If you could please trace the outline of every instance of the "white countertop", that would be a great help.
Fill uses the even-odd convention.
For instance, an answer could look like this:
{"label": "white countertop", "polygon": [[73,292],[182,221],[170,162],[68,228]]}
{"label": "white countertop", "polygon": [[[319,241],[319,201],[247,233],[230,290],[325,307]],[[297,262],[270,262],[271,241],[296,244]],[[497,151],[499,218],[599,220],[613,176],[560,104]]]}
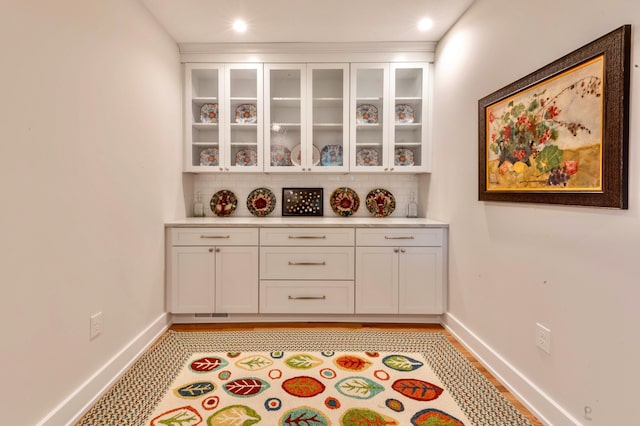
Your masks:
{"label": "white countertop", "polygon": [[240,227],[253,226],[276,227],[387,227],[439,227],[449,228],[447,223],[425,218],[377,218],[373,217],[367,218],[357,217],[294,217],[288,216],[286,217],[193,217],[172,220],[165,223],[165,227]]}

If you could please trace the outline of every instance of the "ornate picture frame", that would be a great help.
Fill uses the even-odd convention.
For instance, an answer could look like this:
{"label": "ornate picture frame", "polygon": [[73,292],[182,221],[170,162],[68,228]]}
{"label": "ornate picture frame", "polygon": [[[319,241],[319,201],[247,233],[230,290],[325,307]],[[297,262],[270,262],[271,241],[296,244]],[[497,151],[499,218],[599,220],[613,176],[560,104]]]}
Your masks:
{"label": "ornate picture frame", "polygon": [[628,158],[631,25],[625,25],[478,101],[479,130],[479,200],[591,206],[628,209]]}

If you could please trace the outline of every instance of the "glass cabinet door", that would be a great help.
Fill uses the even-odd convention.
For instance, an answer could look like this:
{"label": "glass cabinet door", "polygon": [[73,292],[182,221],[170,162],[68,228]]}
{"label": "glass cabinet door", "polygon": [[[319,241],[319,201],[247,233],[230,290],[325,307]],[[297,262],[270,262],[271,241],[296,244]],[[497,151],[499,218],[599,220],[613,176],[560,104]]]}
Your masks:
{"label": "glass cabinet door", "polygon": [[263,170],[263,126],[264,120],[262,103],[263,79],[262,64],[235,64],[226,66],[226,84],[225,89],[226,99],[224,120],[225,124],[225,146],[223,157],[225,161],[225,171],[231,170],[241,172],[258,172]]}
{"label": "glass cabinet door", "polygon": [[393,171],[428,171],[427,157],[428,151],[427,142],[428,92],[428,64],[391,64],[391,74],[390,97],[393,101],[393,119],[390,123],[391,127],[390,136],[391,144],[389,164]]}
{"label": "glass cabinet door", "polygon": [[220,144],[223,139],[219,117],[221,110],[220,106],[223,90],[223,66],[215,64],[186,64],[185,69],[185,158],[185,171],[209,171],[220,170],[223,164],[220,157]]}
{"label": "glass cabinet door", "polygon": [[306,171],[307,167],[306,160],[305,108],[306,68],[304,64],[265,64],[265,120],[269,130],[265,135],[265,170],[283,172],[287,171],[294,172]]}
{"label": "glass cabinet door", "polygon": [[350,170],[362,172],[378,172],[388,170],[389,166],[387,161],[388,153],[388,137],[386,123],[389,106],[389,81],[388,77],[389,71],[389,64],[351,64],[351,97],[350,149],[351,153]]}
{"label": "glass cabinet door", "polygon": [[307,146],[303,153],[307,170],[315,172],[340,172],[348,170],[349,165],[348,128],[349,64],[308,64],[307,68],[309,121],[311,125],[307,128]]}

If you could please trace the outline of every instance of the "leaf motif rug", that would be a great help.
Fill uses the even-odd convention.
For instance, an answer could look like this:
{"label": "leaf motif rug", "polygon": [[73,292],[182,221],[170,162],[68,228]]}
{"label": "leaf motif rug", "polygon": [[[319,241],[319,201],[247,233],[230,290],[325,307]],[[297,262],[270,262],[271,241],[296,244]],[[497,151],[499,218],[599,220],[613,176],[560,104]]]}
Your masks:
{"label": "leaf motif rug", "polygon": [[142,425],[165,426],[225,425],[249,426],[255,424],[272,426],[367,425],[415,425],[428,426],[491,425],[530,425],[527,419],[439,332],[416,332],[300,329],[295,330],[220,332],[168,332],[79,420],[78,425]]}

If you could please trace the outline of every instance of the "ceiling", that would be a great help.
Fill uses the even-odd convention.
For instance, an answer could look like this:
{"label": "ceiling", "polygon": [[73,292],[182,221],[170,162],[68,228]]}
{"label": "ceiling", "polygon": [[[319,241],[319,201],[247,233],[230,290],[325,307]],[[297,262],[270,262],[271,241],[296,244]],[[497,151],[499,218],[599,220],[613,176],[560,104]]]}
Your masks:
{"label": "ceiling", "polygon": [[[391,0],[171,0],[140,0],[179,44],[190,43],[265,43],[298,42],[326,43],[335,42],[437,42],[475,0],[405,0],[398,2]],[[236,33],[231,28],[233,21],[240,18],[246,21],[248,28],[245,33]],[[433,21],[433,27],[423,33],[417,29],[418,20],[428,17]]]}

